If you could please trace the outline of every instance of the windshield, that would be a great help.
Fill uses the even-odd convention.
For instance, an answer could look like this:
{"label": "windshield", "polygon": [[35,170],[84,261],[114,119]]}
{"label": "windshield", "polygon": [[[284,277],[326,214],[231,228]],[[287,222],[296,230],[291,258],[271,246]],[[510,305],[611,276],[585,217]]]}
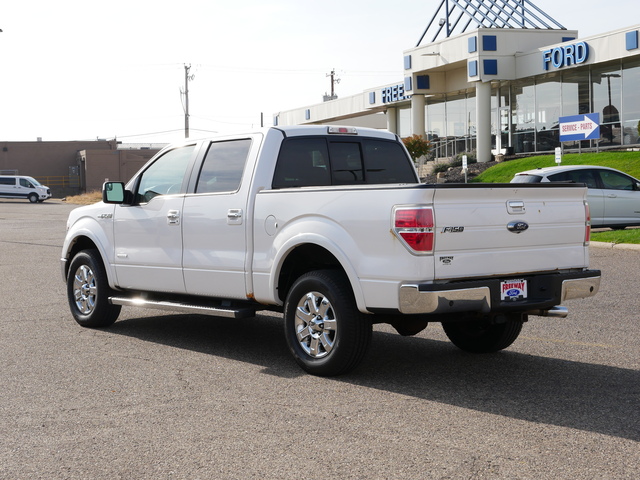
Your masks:
{"label": "windshield", "polygon": [[521,175],[517,175],[512,179],[510,183],[540,183],[542,179],[542,177],[538,175],[535,175],[523,174]]}
{"label": "windshield", "polygon": [[31,177],[24,177],[35,186],[42,186],[38,181]]}

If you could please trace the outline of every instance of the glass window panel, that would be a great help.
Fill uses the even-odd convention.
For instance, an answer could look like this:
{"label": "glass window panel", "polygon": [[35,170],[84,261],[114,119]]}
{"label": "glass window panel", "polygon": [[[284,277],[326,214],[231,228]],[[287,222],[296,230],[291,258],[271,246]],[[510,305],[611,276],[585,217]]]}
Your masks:
{"label": "glass window panel", "polygon": [[153,198],[158,195],[175,194],[184,193],[183,185],[187,167],[192,157],[195,148],[192,144],[191,146],[182,147],[169,151],[155,161],[145,171],[140,178],[137,197],[137,201],[141,203],[149,202]]}
{"label": "glass window panel", "polygon": [[412,135],[411,114],[411,108],[399,108],[397,112],[397,123],[398,135],[402,138],[408,137]]}
{"label": "glass window panel", "polygon": [[427,138],[432,144],[432,148],[435,158],[443,157],[447,157],[446,146],[446,138],[447,134],[446,125],[446,105],[443,98],[440,98],[427,105]]}
{"label": "glass window panel", "polygon": [[327,167],[329,155],[325,138],[290,138],[285,140],[279,154],[273,180],[273,188],[280,188],[310,186],[323,186],[331,184],[330,173]]}
{"label": "glass window panel", "polygon": [[594,67],[592,70],[592,86],[593,106],[594,112],[600,112],[601,132],[601,144],[608,145],[619,145],[621,142],[621,130],[620,117],[622,93],[621,69],[617,66]]}
{"label": "glass window panel", "polygon": [[[562,94],[562,116],[567,116],[590,113],[592,112],[590,105],[590,76],[588,67],[579,69],[573,69],[563,73]],[[578,148],[581,142],[577,141],[563,143],[565,148]],[[582,147],[589,147],[590,141],[582,141]]]}
{"label": "glass window panel", "polygon": [[511,121],[513,126],[512,137],[513,148],[516,153],[532,152],[536,148],[534,143],[535,137],[534,133],[536,116],[535,107],[535,88],[531,79],[526,79],[513,82],[511,87],[512,115]]}
{"label": "glass window panel", "polygon": [[353,142],[330,142],[330,158],[332,182],[335,185],[351,184],[360,183],[364,181],[362,156],[359,143]]}
{"label": "glass window panel", "polygon": [[559,118],[562,112],[561,91],[560,74],[553,74],[539,80],[536,89],[537,114],[536,123],[537,132],[536,139],[536,151],[549,151],[560,145],[559,138]]}
{"label": "glass window panel", "polygon": [[251,139],[243,139],[231,141],[215,142],[210,145],[201,170],[196,188],[196,193],[231,192],[235,191],[239,188],[242,175],[251,143]]}
{"label": "glass window panel", "polygon": [[623,137],[623,144],[635,144],[640,143],[639,135],[640,119],[640,61],[624,64],[622,75],[623,110],[622,114],[624,136]]}

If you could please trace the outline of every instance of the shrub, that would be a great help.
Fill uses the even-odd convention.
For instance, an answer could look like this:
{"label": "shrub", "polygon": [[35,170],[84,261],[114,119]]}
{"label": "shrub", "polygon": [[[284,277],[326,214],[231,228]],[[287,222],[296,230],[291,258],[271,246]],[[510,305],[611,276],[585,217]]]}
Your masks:
{"label": "shrub", "polygon": [[431,143],[419,135],[415,134],[413,135],[402,139],[403,142],[414,162],[418,160],[420,157],[425,156],[429,153],[431,147]]}

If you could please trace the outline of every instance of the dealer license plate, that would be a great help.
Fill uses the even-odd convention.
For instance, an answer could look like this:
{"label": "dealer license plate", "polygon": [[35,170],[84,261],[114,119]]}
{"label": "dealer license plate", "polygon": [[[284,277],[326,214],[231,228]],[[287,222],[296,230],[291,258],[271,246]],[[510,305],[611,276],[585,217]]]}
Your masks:
{"label": "dealer license plate", "polygon": [[527,297],[527,280],[523,279],[513,279],[509,280],[501,281],[500,285],[501,293],[501,300],[514,301],[528,298]]}

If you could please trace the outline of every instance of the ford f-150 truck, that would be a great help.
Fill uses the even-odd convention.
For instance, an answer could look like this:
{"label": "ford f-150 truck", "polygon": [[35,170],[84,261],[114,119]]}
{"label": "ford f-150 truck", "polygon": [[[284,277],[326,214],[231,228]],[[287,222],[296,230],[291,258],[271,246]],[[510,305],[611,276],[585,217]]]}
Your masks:
{"label": "ford f-150 truck", "polygon": [[306,371],[320,376],[346,373],[361,362],[370,343],[373,323],[389,323],[402,335],[416,335],[431,322],[441,322],[448,338],[462,350],[480,353],[495,352],[511,345],[530,315],[566,317],[565,300],[596,295],[601,272],[589,269],[590,216],[583,184],[421,184],[413,163],[398,136],[385,131],[352,127],[298,126],[274,127],[252,133],[185,142],[163,149],[128,182],[105,182],[102,202],[71,211],[60,261],[71,312],[77,322],[84,327],[109,327],[125,305],[238,318],[250,316],[263,309],[283,312],[285,338],[295,361]]}

